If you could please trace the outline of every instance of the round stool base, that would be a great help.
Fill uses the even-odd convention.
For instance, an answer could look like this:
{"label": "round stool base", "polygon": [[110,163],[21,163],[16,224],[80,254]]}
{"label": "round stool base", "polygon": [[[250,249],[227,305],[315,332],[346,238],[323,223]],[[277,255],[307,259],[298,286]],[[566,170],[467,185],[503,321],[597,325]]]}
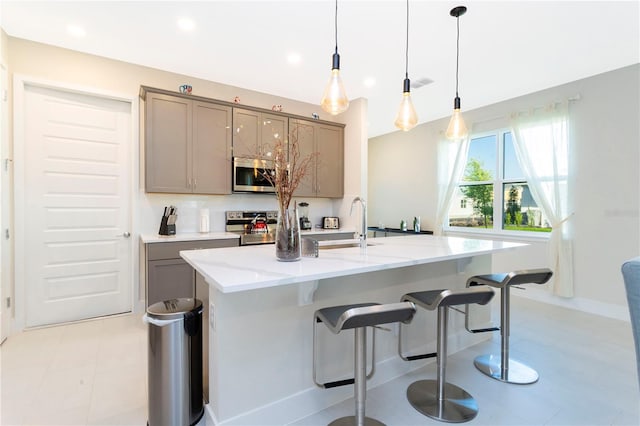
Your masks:
{"label": "round stool base", "polygon": [[419,412],[429,417],[442,421],[454,423],[459,423],[469,421],[476,417],[478,410],[477,404],[474,398],[463,389],[450,383],[445,383],[444,392],[444,400],[438,402],[437,393],[437,380],[421,380],[413,383],[407,388],[407,398],[410,404]]}
{"label": "round stool base", "polygon": [[[347,416],[345,417],[339,418],[329,423],[329,426],[352,426],[356,425],[356,416]],[[364,422],[364,426],[386,426],[385,424],[375,419],[369,417],[365,417]]]}
{"label": "round stool base", "polygon": [[477,369],[486,375],[500,381],[515,384],[528,384],[535,383],[539,377],[537,372],[528,366],[510,358],[506,377],[502,377],[501,368],[501,356],[497,355],[483,355],[475,358],[474,363]]}

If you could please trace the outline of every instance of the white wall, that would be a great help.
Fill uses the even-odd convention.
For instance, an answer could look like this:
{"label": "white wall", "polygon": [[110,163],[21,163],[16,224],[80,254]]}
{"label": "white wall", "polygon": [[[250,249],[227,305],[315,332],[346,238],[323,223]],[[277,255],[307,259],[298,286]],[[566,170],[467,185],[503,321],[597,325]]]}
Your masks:
{"label": "white wall", "polygon": [[[628,318],[625,294],[620,269],[622,261],[640,254],[640,131],[638,127],[640,83],[640,65],[631,66],[530,94],[464,113],[465,119],[475,132],[508,125],[508,114],[580,95],[581,99],[570,103],[572,168],[574,175],[574,219],[575,298],[568,300],[542,295],[531,289],[523,293],[548,301],[620,318]],[[397,132],[369,139],[369,217],[371,223],[383,222],[389,227],[397,227],[401,219],[422,213],[423,229],[431,229],[435,220],[437,142],[446,128],[448,117],[418,126],[408,133]],[[498,270],[546,266],[547,248],[545,243],[538,243],[523,251],[494,256],[494,268]]]}
{"label": "white wall", "polygon": [[400,131],[370,139],[368,157],[369,174],[368,195],[370,201],[369,222],[371,226],[383,225],[390,228],[399,228],[401,219],[406,220],[409,227],[411,227],[413,217],[420,216],[422,230],[432,230],[435,222],[437,196],[436,177],[437,157],[435,148],[437,137],[436,127],[428,124],[419,126],[408,132]]}
{"label": "white wall", "polygon": [[339,216],[341,221],[341,227],[346,227],[350,229],[359,229],[361,214],[354,209],[353,215],[350,214],[351,201],[357,196],[367,197],[367,145],[368,137],[365,125],[367,121],[367,110],[368,104],[366,99],[359,98],[350,102],[349,109],[341,115],[348,124],[345,128],[344,185],[344,200],[334,202],[334,213]]}

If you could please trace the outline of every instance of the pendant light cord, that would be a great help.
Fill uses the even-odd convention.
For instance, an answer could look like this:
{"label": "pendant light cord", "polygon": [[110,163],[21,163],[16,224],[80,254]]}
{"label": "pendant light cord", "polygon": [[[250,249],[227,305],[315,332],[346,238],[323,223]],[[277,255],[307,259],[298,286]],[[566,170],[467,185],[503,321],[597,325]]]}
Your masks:
{"label": "pendant light cord", "polygon": [[459,14],[456,18],[457,24],[457,28],[456,49],[456,53],[457,51],[456,58],[456,97],[458,97],[458,83],[459,63],[459,37],[460,39],[459,32]]}
{"label": "pendant light cord", "polygon": [[407,0],[406,3],[406,41],[405,58],[405,62],[406,66],[405,71],[405,77],[408,78],[408,56],[409,34],[409,0]]}
{"label": "pendant light cord", "polygon": [[338,8],[338,1],[336,0],[335,3],[335,11],[334,20],[335,40],[335,52],[337,55],[338,51],[338,40],[337,42],[338,33],[337,26],[338,26],[337,22]]}

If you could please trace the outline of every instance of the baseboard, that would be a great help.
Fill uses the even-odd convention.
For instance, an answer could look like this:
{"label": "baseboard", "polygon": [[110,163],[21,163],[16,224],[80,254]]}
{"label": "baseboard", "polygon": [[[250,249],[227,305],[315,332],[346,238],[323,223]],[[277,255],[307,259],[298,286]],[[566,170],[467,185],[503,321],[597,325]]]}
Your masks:
{"label": "baseboard", "polygon": [[[268,426],[290,424],[341,402],[353,396],[353,386],[346,386],[329,389],[323,389],[313,386],[287,397],[226,420],[218,422],[210,404],[206,405],[207,425],[225,426],[254,425]],[[374,375],[367,383],[367,388],[372,389],[435,361],[435,358],[408,362],[403,361],[396,355],[376,363],[376,370]],[[490,333],[470,334],[463,330],[448,336],[448,354],[452,354],[490,338]],[[436,341],[434,341],[423,347],[415,349],[416,353],[422,353],[435,352]]]}
{"label": "baseboard", "polygon": [[628,307],[596,301],[592,299],[580,298],[564,298],[556,296],[547,291],[530,289],[525,292],[511,292],[511,296],[519,297],[559,306],[592,314],[623,321],[630,322]]}

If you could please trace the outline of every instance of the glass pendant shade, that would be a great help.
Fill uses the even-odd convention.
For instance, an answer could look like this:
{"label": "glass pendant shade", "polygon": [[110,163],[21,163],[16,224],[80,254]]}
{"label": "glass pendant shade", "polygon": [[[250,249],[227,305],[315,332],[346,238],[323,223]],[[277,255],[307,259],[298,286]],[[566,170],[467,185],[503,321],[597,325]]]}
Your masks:
{"label": "glass pendant shade", "polygon": [[468,134],[468,131],[460,110],[460,98],[456,97],[454,104],[454,110],[447,129],[445,136],[449,139],[453,140],[465,138]]}
{"label": "glass pendant shade", "polygon": [[409,1],[407,0],[406,3],[406,43],[405,48],[405,78],[403,82],[403,91],[402,98],[394,124],[397,128],[406,132],[416,126],[418,119],[410,94],[410,80],[408,77],[408,57],[409,35]]}
{"label": "glass pendant shade", "polygon": [[338,29],[337,22],[338,2],[335,0],[335,19],[334,23],[335,33],[335,52],[332,56],[332,63],[331,76],[323,94],[320,105],[324,111],[332,115],[337,115],[347,110],[349,105],[349,101],[340,76],[340,56],[338,53]]}
{"label": "glass pendant shade", "polygon": [[325,89],[321,102],[322,109],[330,114],[335,115],[342,113],[348,109],[349,103],[339,72],[339,68],[333,68],[331,71],[331,77]]}
{"label": "glass pendant shade", "polygon": [[406,91],[408,92],[403,92],[402,98],[398,112],[394,123],[397,128],[404,131],[408,131],[415,127],[418,120],[416,112],[413,104],[411,99],[410,92]]}

